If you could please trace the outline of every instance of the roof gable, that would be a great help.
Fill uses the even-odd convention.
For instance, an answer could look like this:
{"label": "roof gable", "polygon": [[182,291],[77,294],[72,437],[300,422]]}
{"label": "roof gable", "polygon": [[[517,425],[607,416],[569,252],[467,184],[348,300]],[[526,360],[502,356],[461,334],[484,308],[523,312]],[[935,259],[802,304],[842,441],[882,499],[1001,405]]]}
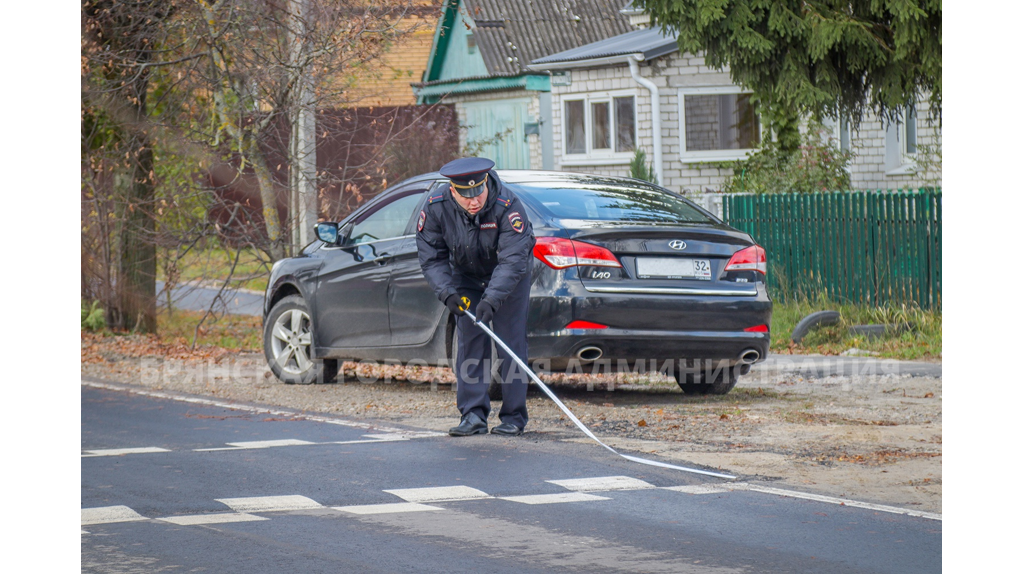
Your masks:
{"label": "roof gable", "polygon": [[[449,53],[454,50],[465,50],[465,37],[455,30],[456,26],[465,27],[459,20],[464,20],[471,30],[489,76],[508,76],[529,73],[528,65],[534,60],[632,31],[627,17],[619,12],[624,0],[446,0],[435,34],[434,44],[423,82],[480,75],[477,71],[466,69]],[[457,69],[450,71],[449,64]]]}

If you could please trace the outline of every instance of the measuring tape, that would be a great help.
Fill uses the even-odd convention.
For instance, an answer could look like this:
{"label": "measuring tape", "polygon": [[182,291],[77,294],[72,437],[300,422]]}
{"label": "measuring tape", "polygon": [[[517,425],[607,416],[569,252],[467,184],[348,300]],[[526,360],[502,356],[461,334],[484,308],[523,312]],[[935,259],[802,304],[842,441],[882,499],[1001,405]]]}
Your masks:
{"label": "measuring tape", "polygon": [[597,438],[557,397],[524,362],[494,333],[485,325],[477,320],[475,316],[468,311],[468,301],[463,297],[466,309],[462,309],[470,319],[496,342],[521,367],[542,390],[575,424],[581,430],[590,438],[609,451],[625,459],[642,464],[694,473],[732,480],[738,478],[732,475],[690,468],[637,457],[620,453]]}

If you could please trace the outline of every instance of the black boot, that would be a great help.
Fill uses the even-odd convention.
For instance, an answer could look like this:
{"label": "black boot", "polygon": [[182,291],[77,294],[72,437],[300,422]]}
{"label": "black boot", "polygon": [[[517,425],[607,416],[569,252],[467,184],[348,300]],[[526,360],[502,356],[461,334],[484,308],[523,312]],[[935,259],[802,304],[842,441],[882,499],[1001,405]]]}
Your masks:
{"label": "black boot", "polygon": [[488,431],[487,423],[480,417],[474,413],[470,412],[462,418],[461,424],[448,430],[450,436],[467,436],[477,434],[486,434]]}
{"label": "black boot", "polygon": [[502,423],[490,430],[491,434],[494,434],[516,436],[523,434],[523,429],[511,423]]}

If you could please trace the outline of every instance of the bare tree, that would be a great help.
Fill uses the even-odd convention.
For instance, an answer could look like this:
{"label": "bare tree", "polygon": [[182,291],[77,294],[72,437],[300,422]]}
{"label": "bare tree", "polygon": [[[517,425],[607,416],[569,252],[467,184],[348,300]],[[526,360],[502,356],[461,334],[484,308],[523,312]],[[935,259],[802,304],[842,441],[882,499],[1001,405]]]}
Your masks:
{"label": "bare tree", "polygon": [[[241,250],[258,253],[265,267],[295,250],[299,234],[290,234],[302,213],[307,227],[321,209],[338,213],[324,190],[350,190],[357,202],[362,196],[357,179],[372,171],[380,172],[394,147],[385,145],[414,122],[386,122],[376,131],[371,153],[332,159],[332,168],[316,172],[315,149],[338,134],[309,120],[330,111],[355,109],[366,94],[356,95],[360,79],[383,73],[380,56],[422,26],[431,26],[440,0],[270,0],[261,2],[248,0],[84,0],[82,7],[82,130],[83,296],[103,300],[116,326],[152,330],[155,325],[155,282],[158,254],[168,293],[181,280],[184,261],[213,244],[235,251],[229,279],[234,276]],[[307,136],[284,142],[297,125],[317,139],[312,147]],[[305,191],[303,204],[287,197],[289,183]],[[382,187],[388,176],[378,172]]]}
{"label": "bare tree", "polygon": [[[174,124],[187,128],[190,139],[237,158],[241,168],[250,168],[256,179],[269,255],[275,260],[285,255],[286,238],[278,210],[278,185],[267,160],[268,134],[280,121],[300,123],[299,128],[312,132],[310,110],[358,104],[346,95],[346,88],[361,74],[371,74],[380,55],[403,36],[416,30],[404,22],[414,13],[410,0],[387,0],[371,2],[344,0],[282,0],[278,2],[253,2],[242,0],[220,0],[213,2],[195,1],[174,18],[172,36],[182,39],[166,57],[176,63],[165,98],[176,98]],[[289,151],[289,164],[293,166],[293,185],[311,188],[309,146],[293,145]],[[305,200],[306,206],[315,206],[315,201]],[[316,207],[305,207],[306,214]]]}
{"label": "bare tree", "polygon": [[[82,132],[83,150],[83,180],[89,183],[95,199],[95,184],[104,180],[115,192],[116,201],[93,205],[103,217],[102,225],[113,225],[117,228],[109,231],[119,239],[115,249],[106,249],[108,285],[116,285],[116,292],[108,294],[111,324],[124,328],[153,332],[156,328],[155,280],[156,274],[156,249],[152,239],[156,221],[151,209],[155,189],[154,156],[146,121],[150,71],[156,53],[154,49],[161,25],[172,13],[173,7],[157,0],[117,2],[87,0],[82,3],[83,36],[82,41],[83,65],[83,112]],[[116,277],[108,276],[116,268]]]}

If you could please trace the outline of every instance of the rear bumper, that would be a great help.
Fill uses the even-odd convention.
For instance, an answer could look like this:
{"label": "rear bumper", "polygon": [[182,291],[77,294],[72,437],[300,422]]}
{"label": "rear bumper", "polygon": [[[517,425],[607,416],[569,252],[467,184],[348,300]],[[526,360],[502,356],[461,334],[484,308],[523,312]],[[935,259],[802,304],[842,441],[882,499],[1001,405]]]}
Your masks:
{"label": "rear bumper", "polygon": [[[546,370],[593,372],[595,368],[605,372],[661,370],[666,362],[677,362],[723,365],[741,364],[741,354],[751,349],[757,352],[759,361],[768,357],[770,337],[769,332],[748,332],[743,330],[758,325],[770,325],[772,303],[763,284],[751,285],[756,294],[737,295],[727,294],[704,295],[651,293],[595,293],[571,278],[561,283],[554,292],[531,298],[528,339],[530,359]],[[606,329],[565,329],[575,319],[607,325]],[[583,349],[589,349],[583,358],[578,355]]]}
{"label": "rear bumper", "polygon": [[[581,367],[588,373],[595,367],[612,372],[627,370],[659,370],[665,363],[678,361],[699,362],[709,361],[713,364],[740,364],[740,355],[751,349],[757,351],[760,361],[767,357],[769,350],[769,333],[706,331],[629,331],[608,329],[594,330],[572,330],[546,335],[531,334],[528,338],[531,361],[539,361],[552,371],[570,371]],[[581,351],[587,351],[581,358]]]}

